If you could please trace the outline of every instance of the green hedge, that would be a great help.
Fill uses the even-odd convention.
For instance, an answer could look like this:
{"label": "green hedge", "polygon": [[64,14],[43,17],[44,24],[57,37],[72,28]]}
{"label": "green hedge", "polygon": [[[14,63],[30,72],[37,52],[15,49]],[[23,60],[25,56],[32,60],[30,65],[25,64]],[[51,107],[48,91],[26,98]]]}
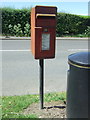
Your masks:
{"label": "green hedge", "polygon": [[61,35],[59,34],[63,35],[68,34],[72,35],[79,34],[81,34],[85,33],[85,30],[87,30],[87,26],[90,26],[90,18],[76,15],[69,14],[63,13],[58,13],[57,22],[57,34]]}
{"label": "green hedge", "polygon": [[[2,11],[2,34],[6,35],[17,36],[30,36],[30,18],[31,8],[16,9],[10,8],[0,8],[0,11]],[[57,16],[57,25],[56,30],[57,36],[71,35],[75,35],[79,34],[79,35],[83,34],[90,35],[90,17],[86,17],[82,16],[69,14],[65,13],[58,13]]]}
{"label": "green hedge", "polygon": [[[5,8],[0,9],[2,10],[2,33],[6,35],[13,35],[20,36],[18,35],[22,36],[25,35],[26,36],[30,36],[30,13],[31,9],[30,8],[28,9],[23,8],[25,9],[19,9]],[[27,31],[28,28],[28,33]]]}

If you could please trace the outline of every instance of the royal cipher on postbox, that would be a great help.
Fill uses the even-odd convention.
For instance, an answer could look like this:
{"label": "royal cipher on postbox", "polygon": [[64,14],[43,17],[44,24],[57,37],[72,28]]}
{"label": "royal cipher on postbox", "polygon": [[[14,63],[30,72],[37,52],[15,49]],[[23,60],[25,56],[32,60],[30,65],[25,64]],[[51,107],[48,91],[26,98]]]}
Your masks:
{"label": "royal cipher on postbox", "polygon": [[55,58],[55,47],[56,31],[56,21],[57,11],[57,7],[49,6],[37,6],[33,8],[32,7],[31,14],[31,46],[32,54],[33,54],[35,59],[42,59],[51,58]]}

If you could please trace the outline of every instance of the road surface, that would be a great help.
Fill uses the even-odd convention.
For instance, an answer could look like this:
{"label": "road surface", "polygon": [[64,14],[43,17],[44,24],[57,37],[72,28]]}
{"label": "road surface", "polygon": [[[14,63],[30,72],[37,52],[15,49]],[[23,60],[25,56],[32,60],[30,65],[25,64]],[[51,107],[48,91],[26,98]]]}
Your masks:
{"label": "road surface", "polygon": [[[2,65],[2,95],[14,95],[33,94],[39,94],[39,61],[34,59],[31,53],[30,46],[30,41],[28,40],[3,40],[2,43],[2,51],[0,48],[0,56],[2,52],[2,64],[0,59],[0,65]],[[88,41],[86,40],[57,40],[56,45],[56,55],[55,59],[46,59],[45,62],[45,85],[44,83],[45,89],[45,93],[50,92],[57,92],[66,91],[67,81],[67,70],[69,69],[68,62],[68,55],[73,53],[83,51],[87,51],[88,47]]]}

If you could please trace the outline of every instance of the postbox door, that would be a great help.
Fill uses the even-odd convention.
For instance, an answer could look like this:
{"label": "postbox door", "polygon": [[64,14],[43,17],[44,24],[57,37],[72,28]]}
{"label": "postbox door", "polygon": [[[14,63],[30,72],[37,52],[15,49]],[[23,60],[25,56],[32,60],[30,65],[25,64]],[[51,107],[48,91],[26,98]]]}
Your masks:
{"label": "postbox door", "polygon": [[[36,53],[35,57],[36,59],[41,58],[48,58],[48,55],[50,59],[50,57],[53,58],[55,57],[55,32],[56,34],[55,28],[48,28],[36,27],[35,32],[36,30],[35,34],[36,38],[34,39],[36,39],[35,46],[35,53]],[[45,33],[45,29],[48,29],[47,33],[46,31]],[[39,42],[38,40],[39,37]]]}

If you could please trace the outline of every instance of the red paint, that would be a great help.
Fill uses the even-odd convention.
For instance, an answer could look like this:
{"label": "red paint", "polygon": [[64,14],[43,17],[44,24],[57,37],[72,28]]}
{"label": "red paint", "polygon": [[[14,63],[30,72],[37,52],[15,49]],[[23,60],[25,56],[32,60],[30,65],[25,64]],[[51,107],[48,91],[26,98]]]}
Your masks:
{"label": "red paint", "polygon": [[[50,14],[55,15],[57,14],[57,9],[56,7],[44,6],[37,6],[33,8],[32,7],[31,16],[31,47],[32,53],[35,59],[42,59],[51,58],[55,58],[55,46],[56,30],[56,17],[49,16]],[[50,34],[50,49],[48,50],[42,50],[42,35],[43,33],[48,34]],[[37,14],[44,15],[42,14],[47,14],[47,16],[38,16],[37,18]],[[49,30],[45,32],[44,30],[46,29]]]}

